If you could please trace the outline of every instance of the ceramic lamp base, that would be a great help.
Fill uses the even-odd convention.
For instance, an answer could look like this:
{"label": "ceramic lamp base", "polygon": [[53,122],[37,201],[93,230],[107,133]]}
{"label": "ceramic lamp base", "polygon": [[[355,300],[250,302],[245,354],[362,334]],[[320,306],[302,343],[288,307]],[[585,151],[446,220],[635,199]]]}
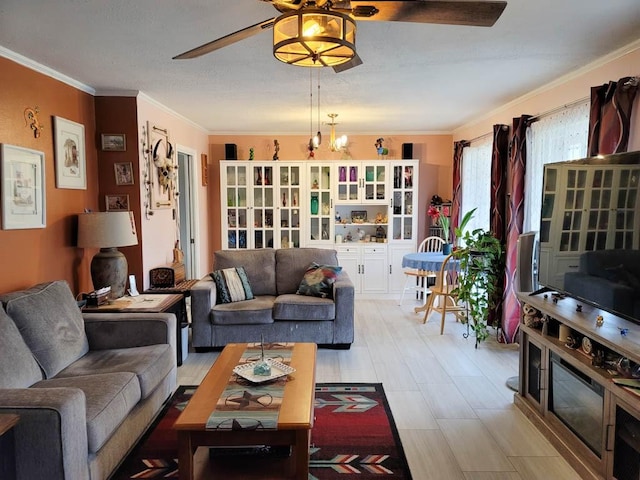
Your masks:
{"label": "ceramic lamp base", "polygon": [[116,299],[124,296],[128,272],[128,265],[125,255],[115,248],[102,248],[93,258],[91,264],[91,274],[93,285],[96,290],[107,286],[111,286],[111,298]]}

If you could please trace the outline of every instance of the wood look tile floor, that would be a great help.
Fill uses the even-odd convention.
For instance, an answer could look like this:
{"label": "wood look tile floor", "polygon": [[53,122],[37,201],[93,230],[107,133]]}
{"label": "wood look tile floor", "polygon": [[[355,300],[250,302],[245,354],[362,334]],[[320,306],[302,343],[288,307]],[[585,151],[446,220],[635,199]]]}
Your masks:
{"label": "wood look tile floor", "polygon": [[[464,338],[466,327],[456,322],[453,316],[446,322],[444,336],[439,334],[440,322],[437,314],[426,324],[422,324],[422,316],[412,312],[416,304],[408,300],[399,308],[396,299],[372,300],[356,299],[355,340],[350,350],[319,349],[317,357],[316,382],[382,382],[386,392],[414,480],[532,480],[545,479],[580,480],[579,476],[539,432],[513,404],[513,392],[505,384],[507,379],[518,374],[518,346],[499,344],[493,337],[474,348],[474,337]],[[198,385],[219,353],[191,353],[178,371],[178,384]]]}

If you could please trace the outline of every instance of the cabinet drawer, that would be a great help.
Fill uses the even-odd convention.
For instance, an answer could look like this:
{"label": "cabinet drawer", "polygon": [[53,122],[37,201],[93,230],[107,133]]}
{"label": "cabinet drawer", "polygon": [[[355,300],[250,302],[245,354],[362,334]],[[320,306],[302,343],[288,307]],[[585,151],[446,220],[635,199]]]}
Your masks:
{"label": "cabinet drawer", "polygon": [[365,245],[364,250],[365,255],[385,255],[386,253],[386,247],[382,246],[366,246]]}
{"label": "cabinet drawer", "polygon": [[357,253],[359,249],[355,246],[337,246],[335,249],[338,254],[343,253]]}

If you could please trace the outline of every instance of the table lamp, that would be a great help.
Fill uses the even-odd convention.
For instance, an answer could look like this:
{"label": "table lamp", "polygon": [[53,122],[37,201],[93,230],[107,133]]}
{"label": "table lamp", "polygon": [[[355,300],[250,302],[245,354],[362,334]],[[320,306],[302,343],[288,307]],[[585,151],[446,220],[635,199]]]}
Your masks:
{"label": "table lamp", "polygon": [[111,298],[115,299],[124,296],[128,271],[127,258],[116,248],[126,246],[137,245],[138,242],[133,212],[125,211],[123,212],[105,212],[85,213],[78,215],[78,231],[77,246],[81,248],[99,247],[100,251],[93,258],[91,262],[91,274],[93,285],[96,290],[107,286],[111,286]]}

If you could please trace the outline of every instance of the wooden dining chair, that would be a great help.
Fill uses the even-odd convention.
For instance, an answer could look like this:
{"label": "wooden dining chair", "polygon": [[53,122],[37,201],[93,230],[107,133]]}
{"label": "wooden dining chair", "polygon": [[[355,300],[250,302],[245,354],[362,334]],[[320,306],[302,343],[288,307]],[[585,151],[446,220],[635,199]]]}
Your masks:
{"label": "wooden dining chair", "polygon": [[444,333],[445,318],[447,313],[455,313],[456,321],[465,320],[467,312],[466,306],[459,303],[456,291],[458,274],[456,261],[451,254],[445,258],[441,268],[436,277],[435,284],[430,289],[431,293],[428,299],[423,323],[426,323],[433,312],[441,312],[441,322],[440,335]]}
{"label": "wooden dining chair", "polygon": [[[397,305],[402,305],[405,293],[407,290],[421,292],[423,296],[424,302],[426,302],[430,286],[436,278],[437,272],[410,268],[406,268],[404,272],[405,276],[405,282],[399,303]],[[418,247],[417,252],[441,252],[444,240],[437,236],[430,236],[423,240]]]}

